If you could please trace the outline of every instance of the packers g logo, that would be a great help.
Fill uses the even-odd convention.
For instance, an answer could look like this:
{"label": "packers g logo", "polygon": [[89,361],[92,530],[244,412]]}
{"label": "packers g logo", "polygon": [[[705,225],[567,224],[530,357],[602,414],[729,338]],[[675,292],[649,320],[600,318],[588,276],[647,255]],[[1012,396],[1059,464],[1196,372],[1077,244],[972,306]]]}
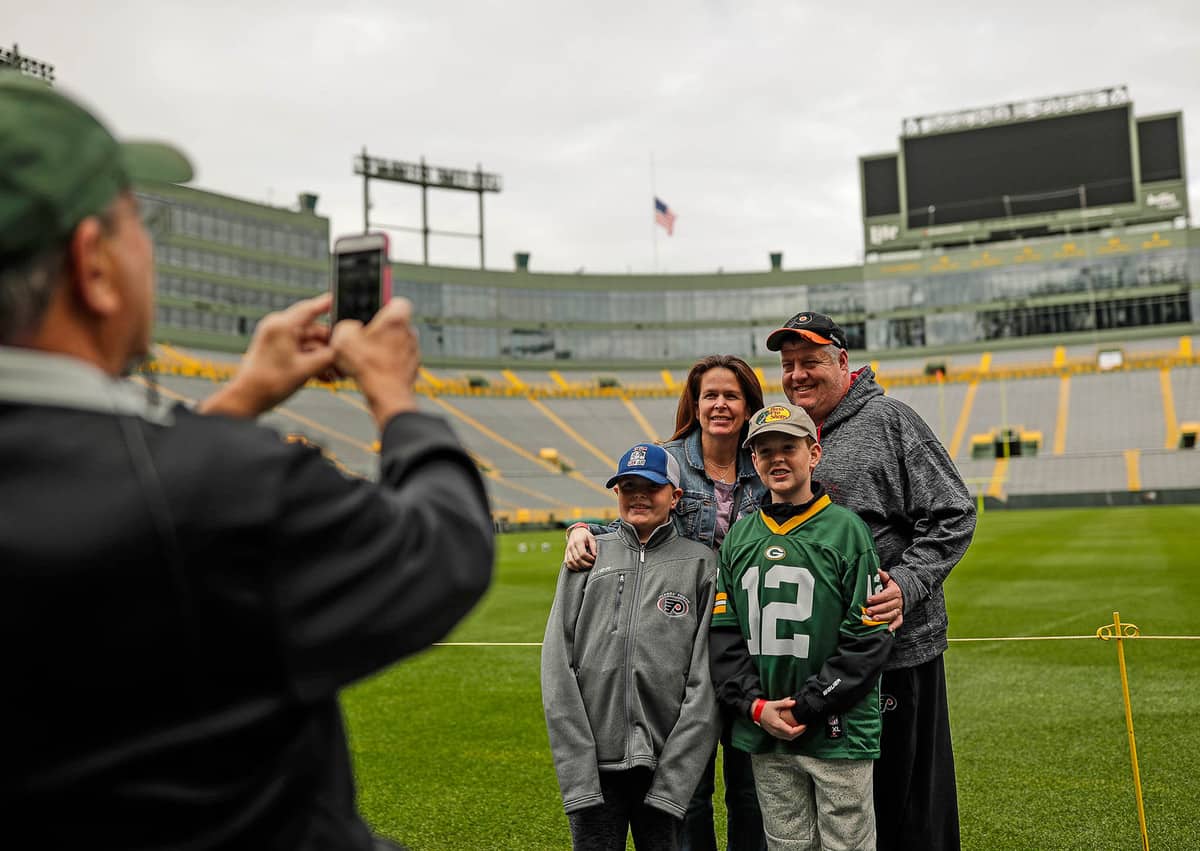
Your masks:
{"label": "packers g logo", "polygon": [[782,559],[786,556],[786,552],[782,547],[775,545],[771,545],[766,548],[763,553],[764,557],[769,560],[776,561]]}
{"label": "packers g logo", "polygon": [[755,418],[755,424],[759,425],[789,420],[792,416],[790,411],[786,407],[775,405],[767,408],[758,414]]}

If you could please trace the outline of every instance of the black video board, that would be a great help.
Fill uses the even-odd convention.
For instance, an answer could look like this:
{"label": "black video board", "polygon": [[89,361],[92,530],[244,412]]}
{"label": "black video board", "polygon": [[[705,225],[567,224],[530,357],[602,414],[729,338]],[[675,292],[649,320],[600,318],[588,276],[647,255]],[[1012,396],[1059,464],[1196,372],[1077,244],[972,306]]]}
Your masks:
{"label": "black video board", "polygon": [[1131,113],[1128,105],[1087,112],[902,139],[909,229],[918,229],[932,226],[1134,202],[1135,196],[1131,142]]}

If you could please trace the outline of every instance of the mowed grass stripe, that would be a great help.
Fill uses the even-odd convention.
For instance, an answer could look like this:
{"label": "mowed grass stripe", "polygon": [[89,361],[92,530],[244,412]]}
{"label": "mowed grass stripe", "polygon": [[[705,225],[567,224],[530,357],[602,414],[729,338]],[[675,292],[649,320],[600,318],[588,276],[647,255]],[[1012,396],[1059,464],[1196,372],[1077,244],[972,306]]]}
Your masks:
{"label": "mowed grass stripe", "polygon": [[[570,847],[546,738],[539,693],[539,654],[528,647],[439,647],[414,657],[347,691],[344,702],[364,813],[380,831],[420,849],[546,849]],[[965,849],[1081,849],[1140,846],[1114,642],[1088,641],[954,642],[946,654]],[[1200,577],[1193,542],[1200,523],[1200,506],[989,513],[982,519],[972,550],[947,583],[952,638],[1037,637],[1092,633],[1117,611],[1149,636],[1197,632],[1189,613],[1200,603]],[[1193,642],[1136,640],[1125,643],[1151,843],[1156,849],[1195,847],[1200,749],[1190,732],[1200,668],[1200,646]],[[447,640],[457,642],[540,642],[552,598],[563,542],[561,531],[501,537],[496,582],[482,604]]]}

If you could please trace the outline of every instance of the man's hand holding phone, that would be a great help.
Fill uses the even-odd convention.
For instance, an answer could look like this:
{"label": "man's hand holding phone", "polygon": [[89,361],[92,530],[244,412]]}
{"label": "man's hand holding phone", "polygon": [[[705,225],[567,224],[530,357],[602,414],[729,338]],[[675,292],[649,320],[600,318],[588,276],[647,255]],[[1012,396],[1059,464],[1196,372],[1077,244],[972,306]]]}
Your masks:
{"label": "man's hand holding phone", "polygon": [[396,414],[418,410],[414,387],[420,362],[420,353],[416,330],[411,326],[412,305],[406,298],[395,298],[390,301],[365,325],[354,319],[341,320],[334,327],[329,341],[335,355],[335,366],[341,374],[355,378],[380,429]]}
{"label": "man's hand holding phone", "polygon": [[310,379],[328,372],[334,364],[334,353],[328,344],[330,331],[320,318],[330,310],[331,296],[323,295],[300,301],[281,311],[267,315],[259,323],[236,376],[199,406],[201,413],[254,418],[268,411],[291,396]]}

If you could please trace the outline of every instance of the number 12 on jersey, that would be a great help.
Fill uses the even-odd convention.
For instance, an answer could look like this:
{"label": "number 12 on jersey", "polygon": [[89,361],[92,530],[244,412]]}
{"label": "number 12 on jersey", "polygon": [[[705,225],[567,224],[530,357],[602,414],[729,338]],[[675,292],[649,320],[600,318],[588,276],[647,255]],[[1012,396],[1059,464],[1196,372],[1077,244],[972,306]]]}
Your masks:
{"label": "number 12 on jersey", "polygon": [[792,601],[776,600],[759,607],[759,581],[760,567],[756,565],[749,567],[742,576],[741,585],[747,596],[749,630],[748,649],[752,656],[791,656],[802,659],[808,659],[810,639],[808,635],[795,634],[787,638],[778,638],[777,621],[806,621],[812,616],[815,579],[807,568],[776,564],[768,568],[763,577],[763,588],[780,589],[785,583],[795,588],[795,597]]}

